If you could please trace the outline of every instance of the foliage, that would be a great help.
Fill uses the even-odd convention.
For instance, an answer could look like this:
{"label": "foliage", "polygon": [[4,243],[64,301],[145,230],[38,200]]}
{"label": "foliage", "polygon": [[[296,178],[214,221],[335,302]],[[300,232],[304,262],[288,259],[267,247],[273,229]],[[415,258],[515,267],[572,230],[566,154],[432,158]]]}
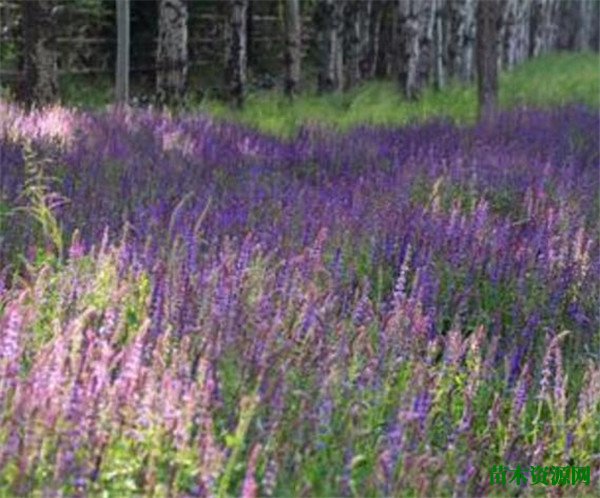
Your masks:
{"label": "foliage", "polygon": [[[598,490],[598,421],[600,417],[599,317],[600,247],[596,234],[598,177],[598,115],[594,107],[574,106],[551,110],[520,110],[499,115],[495,122],[467,128],[441,122],[395,129],[364,126],[346,133],[304,126],[293,139],[279,139],[236,125],[193,114],[175,117],[150,111],[116,109],[92,113],[56,108],[24,114],[19,108],[0,103],[7,124],[0,131],[2,210],[10,213],[28,191],[39,216],[3,224],[0,252],[0,494],[243,496],[494,496],[488,473],[491,465],[590,465],[594,471],[590,495]],[[39,261],[23,274],[8,266],[14,251],[24,254],[39,238],[40,218],[68,244],[57,262]],[[71,202],[53,211],[47,201],[47,178],[59,178],[52,188]],[[44,165],[44,175],[27,182],[27,146]],[[536,488],[528,486],[521,495],[536,496]]]}
{"label": "foliage", "polygon": [[[303,123],[320,123],[346,129],[366,124],[396,126],[416,122],[423,122],[444,116],[460,123],[473,123],[477,116],[477,99],[474,85],[466,86],[454,83],[439,92],[429,87],[417,102],[406,101],[399,92],[394,82],[368,82],[345,94],[318,96],[304,95],[292,104],[274,91],[252,94],[242,112],[233,112],[226,106],[214,101],[206,102],[202,107],[219,116],[235,119],[269,133],[288,136],[296,132]],[[528,61],[511,72],[504,72],[500,79],[500,105],[506,109],[520,106],[548,106],[581,103],[600,108],[600,100],[598,88],[599,68],[597,53],[550,54]]]}

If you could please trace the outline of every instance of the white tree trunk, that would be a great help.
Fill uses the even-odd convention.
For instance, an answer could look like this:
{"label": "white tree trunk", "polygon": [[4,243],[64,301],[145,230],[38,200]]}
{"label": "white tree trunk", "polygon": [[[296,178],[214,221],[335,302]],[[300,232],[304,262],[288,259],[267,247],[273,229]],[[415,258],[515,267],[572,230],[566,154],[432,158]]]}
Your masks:
{"label": "white tree trunk", "polygon": [[553,0],[534,0],[532,5],[530,43],[530,55],[536,57],[553,49],[554,47],[557,29],[555,24],[556,20],[556,9],[557,3]]}
{"label": "white tree trunk", "polygon": [[475,46],[476,30],[475,13],[477,4],[477,0],[465,0],[465,29],[463,43],[463,47],[464,55],[463,59],[462,78],[465,81],[472,81],[475,74],[475,66],[474,62],[475,56]]}
{"label": "white tree trunk", "polygon": [[531,0],[523,0],[517,2],[516,8],[515,31],[515,64],[519,64],[525,61],[529,57],[531,40],[530,40],[531,6]]}
{"label": "white tree trunk", "polygon": [[159,24],[157,58],[157,93],[160,103],[179,104],[185,93],[188,69],[188,51],[187,47],[188,37],[188,14],[186,0],[160,0],[159,7]]}
{"label": "white tree trunk", "polygon": [[448,69],[449,75],[462,81],[470,81],[473,76],[473,58],[475,35],[475,0],[448,0],[448,55]]}
{"label": "white tree trunk", "polygon": [[234,102],[237,107],[243,107],[246,89],[247,71],[247,18],[246,13],[248,6],[248,0],[229,0],[229,37],[227,45],[227,53],[226,84],[230,100]]}
{"label": "white tree trunk", "polygon": [[502,42],[502,59],[503,67],[509,70],[513,69],[516,63],[516,56],[518,39],[517,28],[517,18],[518,0],[507,0],[505,6]]}
{"label": "white tree trunk", "polygon": [[343,24],[342,11],[343,5],[340,0],[318,0],[315,11],[315,25],[317,32],[317,41],[319,53],[318,72],[318,88],[319,92],[328,92],[340,90],[342,85],[343,75],[343,55],[342,36]]}
{"label": "white tree trunk", "polygon": [[334,88],[337,91],[341,91],[344,87],[344,19],[345,3],[341,0],[334,0],[334,31],[335,33],[333,46],[334,48],[334,75],[335,73]]}
{"label": "white tree trunk", "polygon": [[344,51],[345,89],[353,88],[360,81],[360,65],[359,67],[361,53],[360,10],[361,1],[352,0],[344,4],[344,36],[343,41]]}
{"label": "white tree trunk", "polygon": [[435,85],[437,89],[441,89],[446,85],[445,36],[446,32],[444,24],[445,6],[445,2],[442,0],[436,0],[434,3],[435,19],[434,42],[435,70]]}
{"label": "white tree trunk", "polygon": [[374,64],[374,58],[370,60],[371,49],[373,42],[373,20],[374,5],[373,0],[367,0],[359,2],[359,68],[360,78],[363,79],[369,77],[371,68]]}
{"label": "white tree trunk", "polygon": [[25,80],[24,91],[24,100],[28,106],[35,104],[45,105],[53,102],[58,98],[57,53],[55,43],[55,30],[57,10],[54,2],[47,0],[29,0],[23,4],[24,51]]}
{"label": "white tree trunk", "polygon": [[117,29],[118,33],[117,46],[116,90],[116,99],[119,104],[127,103],[129,99],[129,74],[130,40],[130,5],[129,0],[117,0]]}
{"label": "white tree trunk", "polygon": [[480,118],[489,118],[495,113],[497,102],[498,85],[497,44],[498,25],[501,14],[500,9],[500,3],[489,1],[478,2],[476,14],[477,24],[476,54],[477,64],[477,77],[479,112]]}
{"label": "white tree trunk", "polygon": [[285,9],[285,40],[286,44],[285,53],[285,67],[286,71],[285,80],[285,94],[292,98],[297,92],[301,73],[301,26],[300,7],[299,0],[286,0]]}
{"label": "white tree trunk", "polygon": [[421,89],[428,84],[435,65],[434,39],[435,27],[436,5],[436,0],[421,0],[419,4],[419,24],[420,34],[419,43],[420,43],[418,67],[419,89]]}
{"label": "white tree trunk", "polygon": [[407,99],[416,99],[419,91],[418,71],[419,67],[420,45],[420,30],[419,19],[420,9],[417,4],[419,0],[398,0],[397,9],[398,14],[397,18],[398,50],[398,75],[400,87]]}
{"label": "white tree trunk", "polygon": [[600,21],[594,11],[594,0],[581,0],[576,5],[578,14],[577,18],[579,22],[577,23],[578,29],[576,30],[575,43],[574,49],[578,50],[588,50],[592,48],[592,43],[594,26],[597,26]]}

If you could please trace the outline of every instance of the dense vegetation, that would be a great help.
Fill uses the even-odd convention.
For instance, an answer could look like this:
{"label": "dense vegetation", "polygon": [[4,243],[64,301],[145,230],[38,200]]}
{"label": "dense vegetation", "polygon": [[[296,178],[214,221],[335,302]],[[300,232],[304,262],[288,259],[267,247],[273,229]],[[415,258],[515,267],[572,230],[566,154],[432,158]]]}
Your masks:
{"label": "dense vegetation", "polygon": [[[205,116],[184,113],[175,118],[149,110],[80,111],[57,108],[25,114],[20,108],[2,102],[0,201],[0,494],[8,496],[57,491],[65,495],[246,496],[491,496],[508,492],[489,484],[492,465],[591,465],[592,484],[562,489],[566,496],[593,496],[599,490],[600,350],[600,245],[597,235],[599,174],[597,94],[582,84],[564,92],[589,104],[542,110],[509,110],[494,121],[466,127],[442,121],[391,129],[365,125],[342,133],[308,124],[285,140]],[[339,117],[339,124],[368,121],[369,92],[354,94],[359,112]],[[298,116],[265,121],[265,128],[282,133],[310,114],[310,102]],[[506,84],[505,104],[518,102],[519,71]],[[554,60],[586,68],[591,79],[593,58],[584,55]],[[544,494],[547,487],[523,486],[523,495]],[[561,100],[560,92],[547,91],[549,105]],[[420,104],[424,110],[436,103],[433,93]],[[261,124],[249,103],[248,122]],[[536,61],[522,71],[537,72]]]}
{"label": "dense vegetation", "polygon": [[[185,107],[185,112],[204,111],[220,118],[238,121],[268,133],[290,137],[294,135],[303,124],[317,123],[344,129],[367,124],[392,126],[424,121],[442,117],[464,124],[473,124],[477,116],[477,99],[475,86],[456,82],[441,90],[427,89],[418,101],[407,101],[391,81],[375,81],[365,83],[345,93],[330,95],[313,95],[307,92],[292,103],[276,90],[251,92],[243,111],[235,111],[209,94],[203,98],[193,90],[201,85],[191,84]],[[542,56],[500,76],[499,104],[504,110],[520,106],[550,107],[582,102],[594,108],[600,108],[598,53],[583,53],[558,53]],[[65,77],[61,83],[64,93],[64,104],[81,108],[97,108],[112,103],[112,79],[91,79],[87,77]],[[144,92],[144,88],[134,88],[137,101]]]}

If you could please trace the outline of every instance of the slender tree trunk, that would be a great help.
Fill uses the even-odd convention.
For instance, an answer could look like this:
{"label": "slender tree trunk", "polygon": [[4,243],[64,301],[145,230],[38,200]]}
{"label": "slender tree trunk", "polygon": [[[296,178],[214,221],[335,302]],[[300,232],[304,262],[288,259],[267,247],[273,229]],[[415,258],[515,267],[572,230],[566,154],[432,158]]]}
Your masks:
{"label": "slender tree trunk", "polygon": [[594,26],[598,27],[599,20],[596,14],[595,16],[595,5],[598,6],[598,3],[591,0],[581,0],[576,4],[577,10],[577,18],[579,22],[576,25],[574,48],[580,51],[592,49],[592,43]]}
{"label": "slender tree trunk", "polygon": [[230,100],[239,108],[243,107],[246,89],[247,71],[247,52],[246,11],[248,7],[248,0],[229,0],[229,38],[227,42],[227,62],[225,75],[227,91]]}
{"label": "slender tree trunk", "polygon": [[315,25],[317,32],[317,38],[319,50],[318,88],[319,92],[327,92],[336,91],[341,88],[342,78],[341,70],[342,66],[342,45],[340,37],[341,31],[340,26],[342,18],[341,13],[342,3],[338,0],[318,0],[315,11]]}
{"label": "slender tree trunk", "polygon": [[507,4],[509,0],[497,0],[499,4],[498,30],[496,39],[497,47],[496,53],[497,55],[497,70],[499,74],[505,66],[504,59],[505,61],[505,51],[504,42],[506,34],[506,25],[508,21],[509,11]]}
{"label": "slender tree trunk", "polygon": [[475,0],[448,0],[448,14],[449,20],[448,39],[448,72],[450,77],[457,78],[461,81],[466,82],[471,81],[473,74],[473,59],[475,35]]}
{"label": "slender tree trunk", "polygon": [[291,98],[297,93],[298,89],[301,72],[301,21],[299,0],[286,0],[285,8],[285,39],[286,43],[285,60],[285,67],[286,71],[285,82],[285,94]]}
{"label": "slender tree trunk", "polygon": [[555,23],[556,19],[555,8],[557,3],[552,0],[534,0],[532,7],[530,29],[530,56],[536,57],[554,48],[554,43],[556,32]]}
{"label": "slender tree trunk", "polygon": [[420,34],[419,39],[418,78],[418,87],[419,91],[429,83],[430,77],[433,71],[435,62],[434,43],[435,18],[436,10],[436,0],[419,0],[419,30]]}
{"label": "slender tree trunk", "polygon": [[419,90],[418,71],[418,67],[420,51],[420,33],[418,0],[398,0],[397,8],[398,10],[398,26],[397,24],[399,46],[398,55],[398,79],[400,87],[406,98],[413,100],[417,98]]}
{"label": "slender tree trunk", "polygon": [[600,2],[594,2],[592,8],[592,29],[590,43],[590,48],[596,51],[600,51]]}
{"label": "slender tree trunk", "polygon": [[475,57],[476,27],[476,21],[475,17],[477,0],[465,0],[465,28],[463,44],[463,48],[464,54],[463,58],[462,77],[461,75],[463,81],[472,81],[475,74],[475,65],[474,61]]}
{"label": "slender tree trunk", "polygon": [[254,0],[248,0],[248,6],[246,10],[246,35],[247,63],[248,67],[253,67],[257,61],[257,54],[255,54],[254,40],[255,30],[253,21],[254,13]]}
{"label": "slender tree trunk", "polygon": [[344,35],[343,39],[344,51],[345,87],[347,89],[354,87],[360,80],[360,55],[361,44],[360,21],[360,6],[361,2],[357,0],[351,0],[344,4]]}
{"label": "slender tree trunk", "polygon": [[373,78],[375,75],[379,50],[379,45],[381,25],[381,21],[383,10],[383,4],[379,1],[369,1],[368,3],[370,9],[368,13],[369,17],[369,23],[368,28],[369,32],[367,45],[363,60],[361,63],[361,72],[362,78]]}
{"label": "slender tree trunk", "polygon": [[188,55],[187,50],[188,30],[187,26],[188,20],[188,14],[186,0],[160,0],[159,7],[159,25],[157,59],[157,94],[159,102],[167,104],[176,104],[180,103],[185,93],[188,68]]}
{"label": "slender tree trunk", "polygon": [[24,63],[25,81],[23,94],[25,103],[30,108],[33,104],[44,105],[54,102],[58,96],[57,52],[55,43],[56,39],[55,30],[57,12],[55,3],[49,0],[29,0],[22,3],[24,48]]}
{"label": "slender tree trunk", "polygon": [[396,42],[397,34],[397,11],[396,4],[397,0],[393,0],[392,2],[382,1],[379,7],[381,9],[379,17],[379,33],[376,56],[375,76],[382,78],[390,75],[391,65],[391,61],[398,58],[396,53],[398,49],[398,43]]}
{"label": "slender tree trunk", "polygon": [[445,50],[445,37],[444,16],[446,11],[445,7],[447,2],[443,0],[436,0],[434,4],[435,19],[434,38],[435,77],[435,86],[438,90],[444,88],[446,83]]}
{"label": "slender tree trunk", "polygon": [[530,38],[529,34],[531,14],[531,0],[523,0],[517,2],[516,9],[516,22],[515,60],[515,64],[519,64],[525,61],[529,57],[530,49]]}
{"label": "slender tree trunk", "polygon": [[447,10],[448,36],[448,44],[447,49],[448,55],[447,68],[449,76],[453,78],[460,77],[462,65],[462,59],[463,55],[462,44],[465,29],[464,22],[464,16],[461,8],[463,3],[456,0],[448,0]]}
{"label": "slender tree trunk", "polygon": [[501,37],[502,45],[502,66],[509,70],[514,68],[516,61],[517,33],[517,6],[518,0],[507,0],[505,6],[505,10],[503,28],[503,36]]}
{"label": "slender tree trunk", "polygon": [[127,103],[129,99],[129,75],[130,41],[130,5],[129,0],[117,0],[117,28],[118,33],[117,48],[116,88],[116,99],[119,104]]}
{"label": "slender tree trunk", "polygon": [[477,6],[476,13],[477,30],[476,39],[476,51],[478,94],[479,110],[479,117],[485,119],[491,117],[495,112],[497,104],[498,83],[497,62],[497,37],[500,14],[500,3],[496,1],[480,1]]}
{"label": "slender tree trunk", "polygon": [[334,5],[334,27],[336,35],[335,34],[334,53],[334,68],[335,78],[334,87],[336,91],[341,91],[344,87],[344,30],[344,15],[346,4],[343,0],[335,0]]}
{"label": "slender tree trunk", "polygon": [[370,77],[369,72],[373,62],[369,60],[372,42],[371,36],[373,32],[372,27],[373,17],[372,13],[374,8],[373,0],[358,1],[359,13],[358,11],[359,33],[359,73],[360,79],[365,79]]}

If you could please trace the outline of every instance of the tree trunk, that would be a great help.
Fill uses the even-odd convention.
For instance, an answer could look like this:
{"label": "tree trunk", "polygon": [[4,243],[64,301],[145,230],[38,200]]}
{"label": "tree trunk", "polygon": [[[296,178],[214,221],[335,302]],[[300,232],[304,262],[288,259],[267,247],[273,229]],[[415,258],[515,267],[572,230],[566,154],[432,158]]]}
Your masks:
{"label": "tree trunk", "polygon": [[463,57],[462,80],[469,82],[473,80],[475,72],[475,66],[474,62],[475,56],[476,26],[476,6],[477,0],[465,0],[465,29],[463,43],[463,49],[464,53]]}
{"label": "tree trunk", "polygon": [[448,41],[448,72],[451,78],[457,78],[461,81],[466,82],[471,81],[473,74],[473,56],[475,36],[475,0],[448,0],[448,14],[449,18]]}
{"label": "tree trunk", "polygon": [[363,79],[374,78],[376,71],[378,54],[379,52],[379,45],[381,25],[381,20],[383,11],[381,2],[369,0],[367,9],[369,18],[368,29],[368,40],[365,47],[365,52],[361,64],[361,76]]}
{"label": "tree trunk", "polygon": [[344,87],[344,17],[345,19],[344,13],[346,5],[343,0],[334,0],[334,28],[336,33],[334,47],[334,70],[335,78],[334,87],[335,91],[341,91]]}
{"label": "tree trunk", "polygon": [[397,0],[393,0],[393,2],[383,1],[379,6],[380,10],[379,21],[379,33],[376,56],[375,76],[381,78],[389,76],[391,71],[392,61],[397,60],[398,43],[396,43],[397,33],[396,24],[397,26],[397,11],[396,4]]}
{"label": "tree trunk", "polygon": [[301,72],[301,21],[299,0],[286,0],[285,8],[285,39],[286,45],[285,58],[285,67],[286,71],[285,80],[285,94],[291,98],[297,93],[298,89]]}
{"label": "tree trunk", "polygon": [[254,0],[248,0],[248,6],[246,10],[246,34],[247,66],[251,68],[253,67],[257,61],[257,54],[255,54],[254,40],[255,32],[255,27],[253,22],[254,10]]}
{"label": "tree trunk", "polygon": [[53,1],[47,0],[29,0],[22,3],[24,48],[24,63],[25,81],[23,95],[25,104],[29,107],[35,104],[44,105],[54,102],[58,95],[58,83],[57,64],[56,37],[55,30],[57,9]]}
{"label": "tree trunk", "polygon": [[516,53],[518,37],[517,30],[517,18],[518,0],[507,0],[504,7],[505,11],[503,18],[503,34],[501,38],[502,48],[502,66],[508,70],[512,70],[516,63]]}
{"label": "tree trunk", "polygon": [[556,18],[555,9],[557,3],[552,0],[534,0],[532,7],[530,29],[530,56],[536,57],[554,48],[554,43],[556,32],[555,22]]}
{"label": "tree trunk", "polygon": [[492,116],[495,112],[497,104],[498,83],[497,62],[497,37],[500,14],[500,3],[496,1],[480,1],[477,6],[476,13],[477,30],[476,35],[476,55],[479,113],[480,118],[486,119]]}
{"label": "tree trunk", "polygon": [[358,64],[359,68],[359,76],[361,80],[364,79],[369,78],[370,74],[369,73],[372,63],[369,59],[372,42],[371,37],[373,32],[372,27],[373,17],[372,13],[374,8],[373,0],[358,1],[359,42],[359,60]]}
{"label": "tree trunk", "polygon": [[590,0],[580,0],[577,4],[577,18],[579,21],[575,26],[575,35],[574,46],[575,50],[583,51],[592,49],[593,45],[592,43],[594,26],[598,27],[599,20],[594,11],[595,3],[597,8],[597,3]]}
{"label": "tree trunk", "polygon": [[600,51],[600,2],[594,2],[592,8],[592,28],[590,43],[590,48],[596,51]]}
{"label": "tree trunk", "polygon": [[531,14],[531,0],[519,0],[516,2],[515,37],[515,58],[514,63],[519,64],[523,62],[528,58],[530,50],[530,38],[529,34]]}
{"label": "tree trunk", "polygon": [[187,50],[188,30],[187,26],[188,14],[186,0],[160,0],[159,9],[159,25],[157,59],[157,95],[160,102],[166,104],[180,104],[185,92],[188,68],[188,55]]}
{"label": "tree trunk", "polygon": [[507,7],[508,0],[494,0],[499,2],[498,30],[496,38],[497,47],[496,51],[497,59],[497,70],[499,74],[504,66],[505,49],[504,44],[506,33],[506,25],[508,21],[509,10]]}
{"label": "tree trunk", "polygon": [[436,0],[420,0],[419,5],[419,30],[420,34],[419,39],[418,78],[418,91],[427,86],[434,67],[435,61],[434,45],[433,41],[435,26],[436,4]]}
{"label": "tree trunk", "polygon": [[446,82],[445,39],[446,30],[444,24],[444,16],[446,11],[445,7],[447,2],[443,0],[436,0],[434,4],[435,19],[434,38],[435,79],[435,87],[439,90],[445,87]]}
{"label": "tree trunk", "polygon": [[398,53],[398,79],[400,87],[406,98],[413,100],[417,98],[419,90],[418,69],[420,50],[419,6],[417,4],[418,0],[398,0],[397,8],[398,10],[397,24],[399,48]]}
{"label": "tree trunk", "polygon": [[360,80],[360,55],[361,44],[360,21],[360,5],[362,2],[356,0],[352,0],[344,4],[343,19],[344,23],[343,27],[344,31],[343,41],[344,49],[345,89],[349,89],[355,86]]}
{"label": "tree trunk", "polygon": [[246,89],[245,89],[247,77],[247,52],[246,11],[248,7],[248,0],[229,0],[229,37],[227,45],[226,85],[229,98],[238,108],[242,108],[244,103]]}
{"label": "tree trunk", "polygon": [[117,28],[118,32],[117,47],[116,89],[116,99],[119,104],[127,103],[129,99],[129,68],[130,46],[130,5],[129,0],[117,0]]}
{"label": "tree trunk", "polygon": [[317,32],[317,39],[319,51],[318,74],[318,92],[325,92],[337,91],[341,88],[342,78],[341,71],[342,61],[342,45],[340,37],[341,11],[342,3],[338,0],[318,0],[315,11],[315,17],[314,21]]}

